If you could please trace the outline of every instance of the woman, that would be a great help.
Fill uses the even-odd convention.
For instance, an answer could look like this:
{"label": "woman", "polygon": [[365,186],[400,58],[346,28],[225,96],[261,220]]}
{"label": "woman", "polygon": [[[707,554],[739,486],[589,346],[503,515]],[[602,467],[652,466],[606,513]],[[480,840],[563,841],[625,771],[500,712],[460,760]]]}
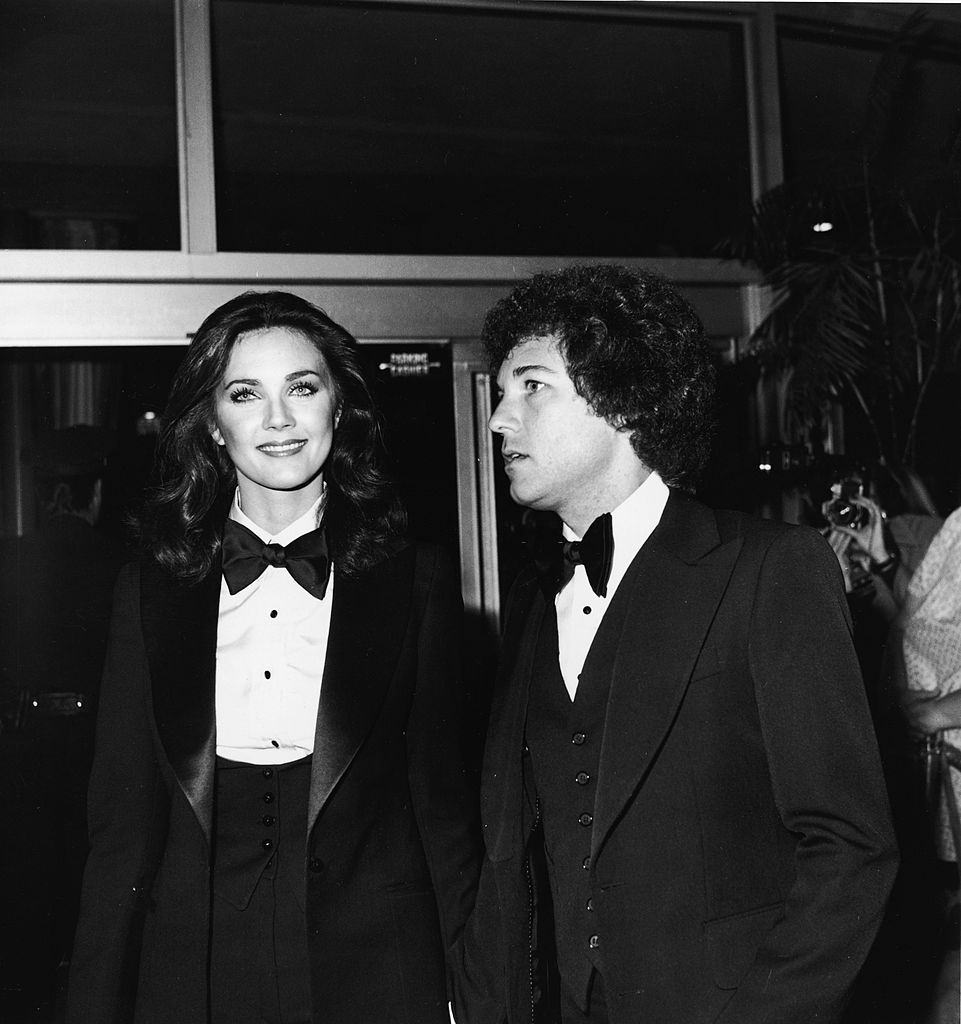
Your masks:
{"label": "woman", "polygon": [[427,1024],[448,1020],[445,963],[471,905],[478,854],[474,799],[458,746],[462,728],[456,659],[459,599],[450,567],[432,548],[404,543],[398,505],[378,466],[375,412],[348,333],[311,304],[288,293],[241,294],[203,322],[174,381],[158,449],[159,485],[144,516],[144,555],[120,575],[102,693],[89,813],[91,844],[69,990],[67,1019],[75,1024],[121,1021],[228,1024],[387,1021]]}

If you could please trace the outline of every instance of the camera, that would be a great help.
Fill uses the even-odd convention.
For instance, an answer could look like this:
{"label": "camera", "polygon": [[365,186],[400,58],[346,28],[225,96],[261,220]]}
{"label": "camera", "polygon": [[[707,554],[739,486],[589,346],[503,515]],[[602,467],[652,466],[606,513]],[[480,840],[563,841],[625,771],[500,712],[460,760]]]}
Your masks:
{"label": "camera", "polygon": [[828,522],[834,527],[846,527],[858,530],[869,524],[870,518],[869,510],[851,500],[863,496],[863,483],[860,479],[849,477],[836,482],[832,486],[832,499],[823,505],[823,512]]}

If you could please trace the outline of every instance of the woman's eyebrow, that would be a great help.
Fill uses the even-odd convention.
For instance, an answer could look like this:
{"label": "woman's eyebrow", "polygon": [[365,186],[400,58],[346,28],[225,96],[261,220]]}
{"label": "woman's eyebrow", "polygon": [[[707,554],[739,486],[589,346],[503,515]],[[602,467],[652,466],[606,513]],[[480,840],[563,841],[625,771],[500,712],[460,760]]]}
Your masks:
{"label": "woman's eyebrow", "polygon": [[[262,384],[262,380],[251,378],[236,378],[229,381],[225,382],[224,387],[226,389],[238,384],[253,386],[258,386]],[[322,377],[317,370],[306,368],[285,375],[285,381],[290,381],[308,375],[313,375],[319,378]]]}

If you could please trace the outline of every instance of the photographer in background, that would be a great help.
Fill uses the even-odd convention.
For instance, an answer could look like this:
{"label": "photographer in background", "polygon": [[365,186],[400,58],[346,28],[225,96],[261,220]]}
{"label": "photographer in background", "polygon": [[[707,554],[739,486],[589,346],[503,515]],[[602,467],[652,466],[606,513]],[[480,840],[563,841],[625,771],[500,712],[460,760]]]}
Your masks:
{"label": "photographer in background", "polygon": [[886,527],[885,513],[876,501],[866,495],[866,475],[861,471],[852,471],[834,480],[830,487],[830,498],[821,505],[821,512],[828,524],[823,534],[837,556],[842,572],[853,623],[855,645],[873,712],[877,713],[879,698],[878,692],[883,652],[889,626],[898,612],[894,595],[895,577],[900,565],[899,552]]}
{"label": "photographer in background", "polygon": [[820,508],[828,527],[823,531],[840,564],[854,624],[855,642],[872,705],[876,704],[888,631],[904,601],[910,579],[943,521],[918,475],[908,468],[893,470],[881,465],[870,475],[861,467],[835,474],[829,497]]}

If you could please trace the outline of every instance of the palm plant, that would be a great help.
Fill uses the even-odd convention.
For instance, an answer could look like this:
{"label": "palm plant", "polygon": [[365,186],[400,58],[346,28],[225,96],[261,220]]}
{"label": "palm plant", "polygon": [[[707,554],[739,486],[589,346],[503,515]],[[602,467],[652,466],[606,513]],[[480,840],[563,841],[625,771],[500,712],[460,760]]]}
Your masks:
{"label": "palm plant", "polygon": [[[904,103],[913,57],[924,29],[922,17],[911,17],[878,63],[856,155],[816,179],[796,180],[766,193],[756,202],[744,234],[725,243],[721,254],[757,265],[769,290],[769,309],[750,339],[749,356],[766,372],[780,375],[794,431],[810,438],[834,403],[865,419],[879,462],[915,466],[920,417],[939,373],[957,366],[961,357],[961,164],[957,131],[934,166],[910,161],[898,145],[899,128],[909,112]],[[817,233],[812,227],[829,221],[833,230]]]}

